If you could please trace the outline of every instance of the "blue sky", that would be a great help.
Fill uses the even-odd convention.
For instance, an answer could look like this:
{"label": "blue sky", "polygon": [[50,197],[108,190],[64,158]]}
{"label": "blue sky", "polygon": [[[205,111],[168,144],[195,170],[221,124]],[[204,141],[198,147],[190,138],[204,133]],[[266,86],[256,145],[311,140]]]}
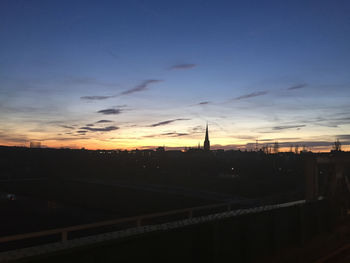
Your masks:
{"label": "blue sky", "polygon": [[283,145],[306,144],[316,151],[326,149],[337,138],[347,147],[350,143],[350,88],[350,3],[345,1],[132,1],[1,1],[0,9],[0,145],[28,145],[30,141],[39,141],[50,147],[129,148],[165,145],[171,147],[192,146],[203,140],[205,123],[209,122],[212,145],[228,148],[243,148],[258,139],[262,144],[278,141]]}

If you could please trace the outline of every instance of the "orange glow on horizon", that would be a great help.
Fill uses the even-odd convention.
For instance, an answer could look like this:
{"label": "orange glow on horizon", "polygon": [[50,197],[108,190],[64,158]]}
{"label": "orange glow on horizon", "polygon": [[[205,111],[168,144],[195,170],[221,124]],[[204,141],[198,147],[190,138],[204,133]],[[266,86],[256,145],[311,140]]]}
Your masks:
{"label": "orange glow on horizon", "polygon": [[[197,148],[199,144],[193,140],[185,141],[189,143],[185,146],[183,140],[179,140],[176,142],[172,141],[166,141],[162,140],[159,144],[153,143],[152,144],[152,140],[141,140],[136,144],[133,142],[112,142],[96,140],[82,140],[66,141],[64,142],[60,141],[49,140],[41,142],[41,148],[62,148],[81,149],[83,148],[89,150],[115,150],[154,149],[158,147],[163,146],[167,149],[185,149],[186,147]],[[255,151],[255,148],[246,146],[247,143],[253,143],[249,141],[245,142],[225,144],[214,144],[212,143],[211,147],[213,150],[218,149],[230,150],[231,149],[236,150],[240,149],[241,150]],[[317,147],[307,147],[306,150],[314,152],[329,152],[332,150],[332,146],[319,146]],[[4,146],[8,146],[29,147],[30,142],[17,143],[13,143],[4,141],[0,141],[0,145]],[[290,152],[290,147],[280,147],[278,152]],[[342,145],[342,151],[350,151],[350,146],[346,145]],[[258,150],[259,149],[265,144],[259,144]],[[299,151],[300,151],[304,148],[300,144]],[[269,147],[270,145],[273,150],[273,143],[269,143]],[[203,148],[203,141],[200,144]]]}

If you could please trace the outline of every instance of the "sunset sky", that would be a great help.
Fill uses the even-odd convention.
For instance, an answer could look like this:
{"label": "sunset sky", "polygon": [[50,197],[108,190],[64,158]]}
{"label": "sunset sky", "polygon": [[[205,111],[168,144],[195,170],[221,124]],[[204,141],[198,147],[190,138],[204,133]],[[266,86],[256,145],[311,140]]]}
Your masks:
{"label": "sunset sky", "polygon": [[203,143],[205,126],[208,121],[211,146],[228,149],[251,148],[257,139],[261,145],[277,141],[288,150],[290,145],[305,145],[315,151],[329,150],[334,140],[339,139],[344,149],[350,150],[350,1],[323,0],[281,1],[136,1],[69,1],[1,0],[0,5],[0,145],[29,146],[30,141],[40,141],[44,146],[98,149],[130,149],[161,146],[172,147],[196,146]]}

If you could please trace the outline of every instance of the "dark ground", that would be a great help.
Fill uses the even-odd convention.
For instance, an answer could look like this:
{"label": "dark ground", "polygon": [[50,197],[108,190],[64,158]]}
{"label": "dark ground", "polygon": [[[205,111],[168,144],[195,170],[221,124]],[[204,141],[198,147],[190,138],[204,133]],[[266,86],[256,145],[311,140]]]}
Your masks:
{"label": "dark ground", "polygon": [[[290,153],[268,155],[261,152],[218,151],[214,152],[190,151],[185,153],[176,151],[163,152],[145,151],[96,151],[61,149],[35,149],[15,147],[0,147],[0,191],[17,194],[18,198],[14,201],[1,200],[0,235],[28,232],[57,227],[92,222],[107,219],[125,217],[224,202],[227,198],[231,200],[240,199],[252,199],[275,203],[303,199],[303,164],[301,155]],[[128,185],[148,186],[146,188],[120,187],[109,182],[116,182]],[[97,180],[107,183],[103,184],[85,183],[90,181]],[[31,178],[43,178],[42,180],[22,181]],[[153,185],[163,190],[155,191]],[[256,201],[251,205],[260,205]],[[194,193],[189,195],[183,192]]]}

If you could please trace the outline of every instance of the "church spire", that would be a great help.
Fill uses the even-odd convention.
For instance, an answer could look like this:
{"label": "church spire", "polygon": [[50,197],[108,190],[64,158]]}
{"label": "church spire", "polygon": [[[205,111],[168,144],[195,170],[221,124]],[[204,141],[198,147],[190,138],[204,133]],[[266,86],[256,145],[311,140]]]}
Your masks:
{"label": "church spire", "polygon": [[208,130],[208,122],[206,126],[206,131],[204,145],[204,150],[209,151],[210,149],[210,144]]}

